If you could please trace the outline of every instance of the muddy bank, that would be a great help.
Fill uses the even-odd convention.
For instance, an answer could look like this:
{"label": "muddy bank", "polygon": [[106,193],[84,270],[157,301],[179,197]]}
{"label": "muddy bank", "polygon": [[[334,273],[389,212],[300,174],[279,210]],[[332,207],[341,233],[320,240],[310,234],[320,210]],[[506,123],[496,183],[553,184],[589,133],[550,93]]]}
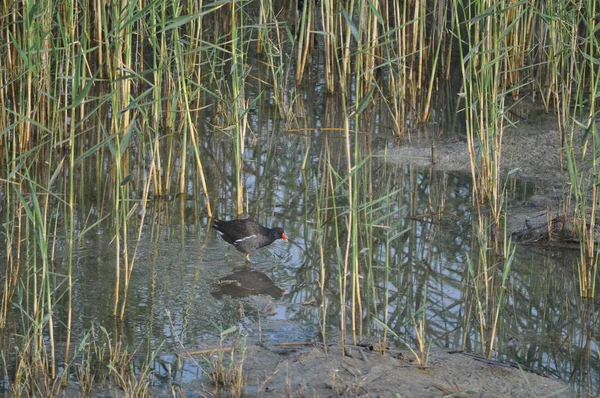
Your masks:
{"label": "muddy bank", "polygon": [[[568,182],[568,173],[562,169],[560,159],[560,141],[556,116],[542,111],[529,109],[526,117],[519,117],[518,123],[513,126],[508,126],[505,131],[502,142],[501,169],[505,174],[512,171],[511,175],[519,179],[543,182],[552,185],[559,185]],[[389,160],[398,163],[424,167],[433,167],[440,170],[449,171],[459,171],[470,173],[469,158],[467,147],[466,138],[462,136],[445,139],[414,140],[410,142],[406,142],[401,146],[388,150]],[[432,143],[436,149],[436,164],[432,165]]]}
{"label": "muddy bank", "polygon": [[[508,175],[523,181],[535,183],[535,193],[524,202],[510,203],[508,209],[508,229],[511,234],[517,234],[516,238],[523,238],[524,243],[534,241],[548,229],[555,229],[557,238],[561,233],[567,237],[567,242],[557,241],[558,246],[570,246],[572,238],[572,230],[561,230],[564,215],[572,216],[574,199],[570,190],[569,174],[561,164],[561,147],[556,116],[530,105],[522,105],[524,116],[514,117],[519,121],[516,125],[507,127],[502,142],[501,171],[504,177]],[[470,175],[471,171],[466,139],[462,136],[448,139],[428,140],[417,140],[387,151],[389,162],[446,171],[464,172]],[[435,151],[436,163],[432,163],[432,151]],[[585,170],[587,166],[579,163],[580,170]],[[570,228],[567,221],[564,228]]]}
{"label": "muddy bank", "polygon": [[[347,356],[340,356],[339,344],[333,343],[326,353],[323,347],[311,347],[252,343],[248,346],[243,368],[247,378],[247,396],[296,397],[428,397],[461,396],[514,397],[572,396],[573,391],[564,383],[510,366],[463,353],[431,349],[426,368],[420,369],[409,351],[390,351],[384,356],[368,347],[351,346]],[[213,387],[205,383],[186,387],[187,393],[192,396],[210,396]]]}

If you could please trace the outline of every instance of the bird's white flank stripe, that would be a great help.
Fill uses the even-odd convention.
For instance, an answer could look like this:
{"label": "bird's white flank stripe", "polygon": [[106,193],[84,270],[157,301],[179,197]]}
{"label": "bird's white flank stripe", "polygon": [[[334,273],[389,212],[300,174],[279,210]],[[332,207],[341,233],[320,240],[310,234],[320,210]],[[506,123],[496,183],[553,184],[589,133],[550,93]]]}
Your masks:
{"label": "bird's white flank stripe", "polygon": [[250,236],[239,239],[234,242],[234,244],[239,244],[246,240],[251,239],[256,237],[256,235],[250,235]]}

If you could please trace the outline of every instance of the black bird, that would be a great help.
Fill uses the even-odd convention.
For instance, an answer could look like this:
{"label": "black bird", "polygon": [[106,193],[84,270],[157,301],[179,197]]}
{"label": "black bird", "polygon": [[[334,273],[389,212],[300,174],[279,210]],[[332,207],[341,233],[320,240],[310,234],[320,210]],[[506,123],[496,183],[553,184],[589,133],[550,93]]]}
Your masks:
{"label": "black bird", "polygon": [[287,242],[288,239],[283,229],[278,227],[270,229],[263,226],[251,219],[236,220],[227,221],[219,220],[215,220],[213,226],[221,237],[227,242],[234,245],[237,250],[246,254],[246,259],[250,261],[249,257],[252,252],[257,249],[269,245],[278,239],[282,239]]}

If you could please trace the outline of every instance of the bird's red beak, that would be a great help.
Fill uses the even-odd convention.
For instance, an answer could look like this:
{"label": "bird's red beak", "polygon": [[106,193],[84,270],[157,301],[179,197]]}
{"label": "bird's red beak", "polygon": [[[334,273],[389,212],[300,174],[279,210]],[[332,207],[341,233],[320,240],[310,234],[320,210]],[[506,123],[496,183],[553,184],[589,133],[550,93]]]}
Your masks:
{"label": "bird's red beak", "polygon": [[282,239],[287,242],[288,242],[288,239],[286,234],[284,233],[282,233],[281,239]]}

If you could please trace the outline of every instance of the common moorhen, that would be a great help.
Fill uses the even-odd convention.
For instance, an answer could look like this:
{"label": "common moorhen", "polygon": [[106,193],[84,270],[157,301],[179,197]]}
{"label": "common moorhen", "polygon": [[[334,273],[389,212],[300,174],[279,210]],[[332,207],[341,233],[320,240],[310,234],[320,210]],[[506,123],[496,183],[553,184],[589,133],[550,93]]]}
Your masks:
{"label": "common moorhen", "polygon": [[288,239],[283,229],[277,227],[270,229],[263,226],[251,219],[236,220],[227,221],[219,220],[215,220],[213,226],[221,237],[227,242],[234,245],[237,250],[246,254],[246,259],[250,262],[249,255],[256,249],[269,245],[278,239],[282,239],[287,242]]}

